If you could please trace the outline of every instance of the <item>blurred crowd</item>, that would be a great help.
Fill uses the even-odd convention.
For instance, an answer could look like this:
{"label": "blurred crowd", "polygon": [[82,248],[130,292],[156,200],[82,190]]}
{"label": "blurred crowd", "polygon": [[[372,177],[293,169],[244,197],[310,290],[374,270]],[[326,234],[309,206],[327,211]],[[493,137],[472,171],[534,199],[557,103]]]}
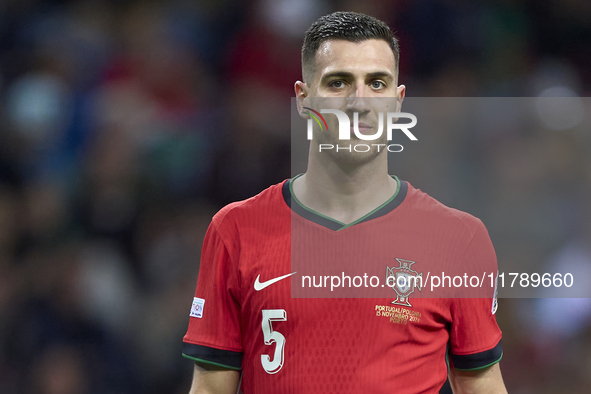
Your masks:
{"label": "blurred crowd", "polygon": [[[571,0],[504,0],[477,2],[465,0],[250,0],[180,0],[158,1],[104,0],[3,0],[0,9],[0,393],[81,394],[187,393],[193,364],[179,355],[198,272],[201,243],[211,216],[224,204],[250,196],[290,176],[290,104],[294,81],[301,79],[300,49],[304,31],[318,16],[337,10],[366,12],[390,23],[401,42],[400,80],[412,97],[591,96],[591,2]],[[456,147],[440,168],[412,162],[400,176],[421,188],[421,180],[436,187],[423,189],[445,203],[480,216],[488,226],[501,262],[524,261],[550,268],[571,263],[587,274],[591,265],[591,133],[547,128],[528,133],[494,132],[505,127],[500,119],[491,119],[491,128],[470,135],[450,134],[446,143]],[[511,393],[585,393],[591,385],[591,306],[587,300],[500,300],[498,320],[504,332],[505,358],[502,367]]]}

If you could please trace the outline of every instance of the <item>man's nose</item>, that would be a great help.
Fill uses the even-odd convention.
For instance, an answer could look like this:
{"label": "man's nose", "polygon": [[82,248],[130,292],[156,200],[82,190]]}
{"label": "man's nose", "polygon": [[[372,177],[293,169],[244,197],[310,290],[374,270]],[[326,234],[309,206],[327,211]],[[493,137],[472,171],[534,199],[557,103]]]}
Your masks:
{"label": "man's nose", "polygon": [[360,113],[369,111],[371,109],[370,102],[370,95],[369,87],[364,83],[358,83],[355,88],[355,89],[347,99],[347,110],[351,112],[358,112]]}

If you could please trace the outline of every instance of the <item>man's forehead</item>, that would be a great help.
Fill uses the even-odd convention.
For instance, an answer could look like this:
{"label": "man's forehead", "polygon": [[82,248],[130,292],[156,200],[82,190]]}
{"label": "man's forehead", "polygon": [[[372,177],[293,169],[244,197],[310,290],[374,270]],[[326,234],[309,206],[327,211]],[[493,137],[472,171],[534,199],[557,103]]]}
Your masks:
{"label": "man's forehead", "polygon": [[385,40],[377,39],[371,39],[358,42],[336,39],[332,39],[323,42],[320,46],[316,53],[316,76],[320,76],[327,73],[338,71],[361,72],[370,73],[375,72],[388,71],[394,76],[396,67],[394,54],[390,46]]}

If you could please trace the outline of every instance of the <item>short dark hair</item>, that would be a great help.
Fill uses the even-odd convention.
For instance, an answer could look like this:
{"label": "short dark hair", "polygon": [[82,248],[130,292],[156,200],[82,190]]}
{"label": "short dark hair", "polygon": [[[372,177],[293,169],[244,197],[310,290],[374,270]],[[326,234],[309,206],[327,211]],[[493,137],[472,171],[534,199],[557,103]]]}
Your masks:
{"label": "short dark hair", "polygon": [[398,72],[399,54],[399,47],[398,40],[390,29],[386,23],[368,15],[354,12],[336,12],[323,16],[313,23],[306,32],[302,49],[302,70],[304,81],[307,75],[313,74],[313,67],[315,64],[315,56],[317,51],[323,42],[333,39],[337,39],[355,42],[359,42],[371,39],[381,39],[387,42],[390,46],[393,52],[395,59],[396,72]]}

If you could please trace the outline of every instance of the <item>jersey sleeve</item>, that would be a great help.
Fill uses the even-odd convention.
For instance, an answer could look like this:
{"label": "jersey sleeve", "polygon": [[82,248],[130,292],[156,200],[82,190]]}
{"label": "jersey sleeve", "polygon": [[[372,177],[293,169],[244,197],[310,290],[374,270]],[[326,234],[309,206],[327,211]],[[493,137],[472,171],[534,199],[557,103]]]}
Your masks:
{"label": "jersey sleeve", "polygon": [[202,249],[201,260],[195,295],[190,313],[188,329],[183,339],[183,356],[193,360],[238,370],[242,368],[242,341],[240,327],[239,280],[237,262],[232,259],[231,254],[221,237],[216,224],[212,221],[207,231]]}
{"label": "jersey sleeve", "polygon": [[[490,288],[490,282],[486,282],[490,292],[490,296],[486,298],[456,298],[452,300],[451,309],[452,319],[450,337],[449,357],[453,368],[460,370],[475,370],[484,368],[499,362],[503,352],[501,342],[502,333],[498,326],[495,316],[496,308],[496,287]],[[471,265],[468,270],[472,272],[479,271],[488,275],[492,272],[496,276],[498,271],[496,255],[488,233],[483,223],[479,221],[479,226],[464,253],[462,260],[463,264]]]}

